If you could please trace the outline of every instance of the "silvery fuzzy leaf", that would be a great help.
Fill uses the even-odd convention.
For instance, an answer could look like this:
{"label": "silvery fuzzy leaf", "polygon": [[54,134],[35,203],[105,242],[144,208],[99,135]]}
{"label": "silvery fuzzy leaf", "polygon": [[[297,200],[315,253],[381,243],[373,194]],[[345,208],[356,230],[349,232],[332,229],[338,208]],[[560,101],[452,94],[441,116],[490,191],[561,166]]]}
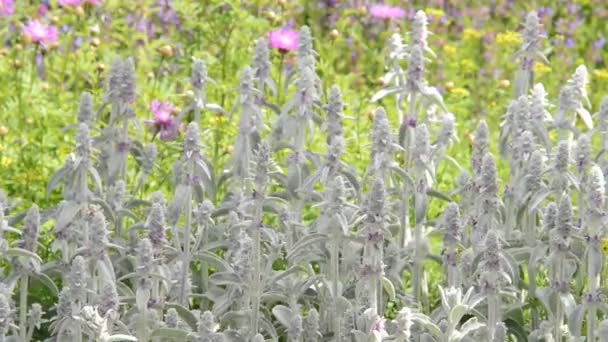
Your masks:
{"label": "silvery fuzzy leaf", "polygon": [[582,107],[578,107],[576,110],[577,113],[581,118],[588,129],[591,130],[593,129],[593,122],[592,118],[590,114],[586,109]]}
{"label": "silvery fuzzy leaf", "polygon": [[528,205],[527,206],[529,214],[533,214],[539,206],[547,197],[553,193],[553,191],[549,189],[545,189],[544,191],[541,191],[530,198]]}
{"label": "silvery fuzzy leaf", "polygon": [[210,104],[208,103],[204,105],[204,108],[213,112],[218,113],[225,113],[225,111],[220,105],[216,104]]}
{"label": "silvery fuzzy leaf", "polygon": [[47,185],[46,192],[46,196],[48,197],[53,190],[58,187],[68,174],[73,171],[72,167],[69,166],[71,165],[66,164],[53,175]]}
{"label": "silvery fuzzy leaf", "polygon": [[386,292],[390,301],[395,301],[396,296],[396,292],[395,287],[391,281],[386,277],[382,277],[381,281],[385,292]]}
{"label": "silvery fuzzy leaf", "polygon": [[424,86],[420,88],[421,92],[430,103],[438,105],[444,112],[449,112],[447,108],[444,103],[443,98],[441,94],[437,89],[437,88],[429,86]]}
{"label": "silvery fuzzy leaf", "polygon": [[132,336],[123,334],[116,334],[105,338],[100,339],[100,342],[123,341],[138,341],[138,339]]}
{"label": "silvery fuzzy leaf", "polygon": [[100,175],[99,174],[96,169],[92,166],[89,166],[88,171],[91,175],[93,179],[99,193],[101,193],[103,192],[102,188],[103,189]]}
{"label": "silvery fuzzy leaf", "polygon": [[272,308],[272,313],[283,326],[289,329],[291,326],[291,322],[295,314],[290,308],[283,305],[277,305]]}
{"label": "silvery fuzzy leaf", "polygon": [[437,198],[443,200],[447,202],[451,202],[453,201],[452,198],[445,194],[441,192],[434,189],[428,189],[426,192],[426,194],[432,197]]}
{"label": "silvery fuzzy leaf", "polygon": [[141,312],[143,312],[147,310],[147,305],[150,298],[150,291],[139,288],[136,291],[135,300],[136,298],[136,305],[137,309]]}
{"label": "silvery fuzzy leaf", "polygon": [[216,255],[213,253],[207,251],[203,251],[194,255],[193,258],[198,259],[216,267],[220,270],[228,271],[232,272],[232,267],[224,260],[220,258]]}
{"label": "silvery fuzzy leaf", "polygon": [[565,294],[560,294],[560,299],[564,308],[564,311],[567,316],[569,316],[573,313],[577,306],[576,301],[573,295],[569,293]]}
{"label": "silvery fuzzy leaf", "polygon": [[75,216],[80,212],[82,205],[71,201],[67,201],[60,206],[60,210],[55,227],[56,232],[61,230],[74,221]]}
{"label": "silvery fuzzy leaf", "polygon": [[166,305],[166,309],[168,309],[172,308],[176,310],[181,319],[189,325],[191,329],[196,331],[198,322],[198,320],[191,311],[186,308],[183,306],[177,303],[167,303]]}
{"label": "silvery fuzzy leaf", "polygon": [[589,264],[588,264],[591,268],[591,274],[588,274],[588,276],[601,274],[601,271],[604,263],[604,259],[603,256],[600,251],[596,250],[597,249],[590,248],[587,253],[588,261],[589,259]]}
{"label": "silvery fuzzy leaf", "polygon": [[33,275],[36,279],[42,283],[47,289],[49,289],[54,296],[58,296],[59,294],[59,290],[57,286],[51,278],[47,275],[44,273],[40,272]]}
{"label": "silvery fuzzy leaf", "polygon": [[403,91],[403,88],[399,86],[395,86],[387,88],[386,88],[379,91],[375,94],[371,98],[370,102],[376,102],[381,99],[389,95]]}
{"label": "silvery fuzzy leaf", "polygon": [[580,336],[584,316],[586,309],[585,305],[581,304],[572,309],[570,313],[567,316],[568,322],[568,326],[571,333],[575,336]]}
{"label": "silvery fuzzy leaf", "polygon": [[448,322],[450,322],[450,324],[457,325],[464,316],[465,315],[469,312],[469,308],[465,305],[461,304],[457,304],[452,307],[449,313],[448,318]]}
{"label": "silvery fuzzy leaf", "polygon": [[274,327],[270,321],[269,321],[264,317],[259,317],[259,324],[261,329],[269,334],[273,340],[274,341],[278,341],[278,335]]}
{"label": "silvery fuzzy leaf", "polygon": [[421,194],[417,192],[414,195],[415,217],[416,222],[423,222],[426,216],[427,211],[428,207],[428,199],[426,195],[427,194]]}
{"label": "silvery fuzzy leaf", "polygon": [[313,234],[306,235],[297,241],[287,253],[286,258],[289,260],[296,258],[302,254],[307,252],[306,250],[309,246],[318,244],[326,240],[327,236],[323,234],[315,233]]}
{"label": "silvery fuzzy leaf", "polygon": [[30,260],[39,264],[43,261],[42,260],[37,254],[27,250],[19,248],[9,248],[4,252],[3,257],[14,257],[25,258],[26,260]]}
{"label": "silvery fuzzy leaf", "polygon": [[486,326],[485,324],[478,321],[477,317],[473,317],[465,322],[460,328],[459,331],[462,336],[461,338],[475,332],[476,331],[485,327]]}

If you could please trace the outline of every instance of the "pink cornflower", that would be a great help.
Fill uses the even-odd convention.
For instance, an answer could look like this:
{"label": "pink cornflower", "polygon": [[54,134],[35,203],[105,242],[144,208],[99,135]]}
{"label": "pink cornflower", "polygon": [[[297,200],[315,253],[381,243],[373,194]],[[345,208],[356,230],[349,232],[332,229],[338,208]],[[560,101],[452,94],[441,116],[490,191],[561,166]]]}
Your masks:
{"label": "pink cornflower", "polygon": [[95,6],[100,4],[104,1],[102,0],[59,0],[59,4],[64,7],[71,6],[75,7],[80,6],[82,6],[87,3]]}
{"label": "pink cornflower", "polygon": [[59,5],[66,7],[64,6],[72,6],[74,7],[81,6],[84,4],[85,0],[60,0],[58,1]]}
{"label": "pink cornflower", "polygon": [[370,15],[376,18],[387,20],[395,20],[405,18],[406,14],[405,10],[399,7],[393,6],[386,4],[375,4],[370,7],[369,10]]}
{"label": "pink cornflower", "polygon": [[173,114],[175,111],[175,107],[169,103],[165,101],[154,100],[151,104],[151,109],[154,114],[154,120],[146,120],[145,123],[151,126],[154,134],[160,133],[160,139],[166,141],[175,140],[177,137],[179,126]]}
{"label": "pink cornflower", "polygon": [[37,43],[41,45],[46,48],[50,44],[57,42],[58,38],[58,29],[54,26],[42,24],[37,18],[32,20],[28,20],[27,25],[23,26],[22,31],[32,42]]}
{"label": "pink cornflower", "polygon": [[14,4],[14,0],[0,0],[0,14],[3,16],[10,16],[14,14],[15,10]]}
{"label": "pink cornflower", "polygon": [[294,50],[298,48],[298,32],[293,30],[285,29],[278,29],[280,30],[271,31],[269,34],[269,39],[271,47],[278,49],[281,53],[285,53],[289,51]]}

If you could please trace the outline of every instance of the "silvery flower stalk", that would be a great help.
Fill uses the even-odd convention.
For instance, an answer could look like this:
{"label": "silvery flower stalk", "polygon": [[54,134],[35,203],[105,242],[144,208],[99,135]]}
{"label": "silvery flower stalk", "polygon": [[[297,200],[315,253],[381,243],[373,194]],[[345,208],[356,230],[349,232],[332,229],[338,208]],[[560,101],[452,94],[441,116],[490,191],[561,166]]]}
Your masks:
{"label": "silvery flower stalk", "polygon": [[427,190],[433,185],[429,182],[433,177],[430,170],[434,170],[430,156],[430,149],[429,132],[425,124],[421,124],[416,127],[415,133],[416,139],[411,154],[413,163],[414,193],[415,225],[414,234],[414,253],[412,283],[412,292],[416,300],[426,303],[426,298],[423,298],[423,292],[426,292],[426,284],[424,284],[423,264],[426,257],[426,239],[424,235],[424,228],[426,221],[426,217],[428,206],[428,199]]}
{"label": "silvery flower stalk", "polygon": [[479,285],[483,294],[485,294],[487,302],[487,318],[488,338],[495,342],[497,334],[500,329],[499,326],[502,322],[501,315],[502,310],[501,307],[500,290],[504,283],[508,284],[512,281],[510,273],[506,272],[505,267],[508,264],[503,256],[498,233],[491,228],[486,235],[482,254],[483,258],[479,266]]}
{"label": "silvery flower stalk", "polygon": [[340,251],[343,238],[347,232],[348,228],[348,219],[345,215],[345,204],[344,196],[345,191],[343,181],[340,177],[332,179],[327,185],[324,195],[325,200],[317,205],[323,211],[319,219],[319,230],[327,235],[329,239],[330,256],[328,277],[331,283],[332,305],[331,313],[332,319],[332,331],[337,342],[341,340],[341,313],[338,309],[338,300],[341,296],[340,285]]}
{"label": "silvery flower stalk", "polygon": [[474,246],[479,247],[485,239],[485,236],[488,232],[497,228],[496,216],[498,211],[498,207],[500,200],[498,197],[498,183],[496,163],[492,155],[489,152],[483,159],[480,174],[476,182],[479,194],[476,199],[475,208],[475,214],[477,218],[477,223],[471,237]]}
{"label": "silvery flower stalk", "polygon": [[456,288],[460,287],[461,282],[459,274],[460,274],[460,270],[458,266],[459,258],[459,249],[461,244],[462,234],[462,225],[460,215],[459,205],[453,202],[447,205],[443,214],[442,221],[444,232],[444,264],[447,270],[447,280],[448,286]]}
{"label": "silvery flower stalk", "polygon": [[256,89],[259,91],[260,103],[264,100],[263,96],[267,87],[273,95],[277,95],[277,87],[271,76],[272,67],[268,46],[268,42],[266,38],[260,38],[256,40],[252,64],[253,70],[253,75],[257,84]]}
{"label": "silvery flower stalk", "polygon": [[136,268],[137,282],[135,295],[137,312],[136,321],[136,335],[138,340],[145,341],[149,339],[148,319],[149,311],[148,304],[152,296],[151,291],[155,280],[153,280],[153,273],[155,270],[153,249],[151,241],[145,237],[144,239],[140,240],[137,252]]}
{"label": "silvery flower stalk", "polygon": [[[174,239],[177,248],[181,250],[182,272],[181,286],[178,302],[185,306],[188,300],[186,296],[188,289],[184,288],[188,282],[186,281],[190,276],[191,248],[192,236],[193,200],[209,191],[212,175],[209,167],[203,157],[200,145],[199,127],[196,123],[192,122],[188,126],[183,145],[184,154],[181,160],[176,164],[177,175],[177,185],[173,202],[170,209],[171,216],[170,221],[174,228]],[[184,214],[184,225],[181,231],[177,230],[179,217]],[[203,201],[199,197],[197,201]]]}
{"label": "silvery flower stalk", "polygon": [[1,287],[0,289],[0,342],[7,342],[7,335],[11,327],[13,319],[13,311],[11,307],[11,303],[10,294],[5,292]]}
{"label": "silvery flower stalk", "polygon": [[[103,131],[102,139],[108,142],[101,147],[108,159],[102,159],[104,171],[103,174],[106,178],[104,180],[111,184],[120,179],[126,180],[127,157],[130,149],[131,141],[129,134],[129,122],[132,121],[139,127],[133,106],[136,96],[136,77],[135,66],[132,58],[127,58],[125,61],[117,57],[113,63],[108,80],[108,87],[106,95],[106,104],[111,104],[112,108],[108,125]],[[121,127],[116,127],[121,124]]]}
{"label": "silvery flower stalk", "polygon": [[481,173],[483,159],[489,151],[489,130],[487,124],[485,120],[481,120],[478,124],[475,132],[472,151],[471,156],[471,163],[474,176],[478,178]]}
{"label": "silvery flower stalk", "polygon": [[373,182],[369,191],[363,231],[365,240],[362,264],[363,268],[363,275],[367,280],[367,286],[369,302],[369,307],[373,313],[378,314],[383,312],[381,300],[382,287],[381,282],[384,271],[383,256],[384,235],[386,228],[386,199],[385,186],[382,178],[376,178]]}
{"label": "silvery flower stalk", "polygon": [[[198,227],[196,236],[197,236],[194,247],[194,251],[198,251],[209,242],[209,230],[215,224],[211,216],[215,207],[213,205],[210,201],[206,200],[197,207],[195,214],[195,219]],[[204,293],[209,289],[209,264],[205,261],[201,261],[201,272],[200,276],[201,284],[201,292]]]}
{"label": "silvery flower stalk", "polygon": [[521,35],[523,39],[522,45],[516,55],[520,59],[519,68],[516,75],[515,84],[515,97],[517,98],[523,95],[526,95],[534,82],[534,67],[537,60],[539,60],[547,64],[549,64],[544,54],[541,50],[541,40],[544,38],[541,34],[541,25],[537,14],[534,10],[527,14],[524,30]]}
{"label": "silvery flower stalk", "polygon": [[[310,309],[303,323],[303,342],[318,342],[323,336],[321,332],[320,325],[320,321],[319,314],[315,308],[310,308]],[[340,332],[339,330],[335,338],[340,339]],[[342,324],[340,323],[340,329]]]}
{"label": "silvery flower stalk", "polygon": [[[71,304],[71,310],[72,314],[77,313],[87,304],[87,296],[89,275],[86,266],[86,261],[82,256],[78,255],[73,259],[68,278],[68,289],[69,301]],[[77,320],[74,322],[75,328],[74,334],[77,342],[82,341],[82,326],[81,321]]]}
{"label": "silvery flower stalk", "polygon": [[600,323],[598,331],[599,338],[599,342],[608,342],[608,320],[604,320]]}
{"label": "silvery flower stalk", "polygon": [[[28,211],[25,220],[22,235],[22,239],[21,248],[35,254],[38,247],[38,238],[41,225],[39,208],[34,204]],[[27,331],[27,311],[28,307],[27,302],[29,278],[30,268],[31,268],[29,258],[27,264],[20,266],[25,269],[21,270],[20,285],[19,316],[19,332],[21,340],[26,341]]]}
{"label": "silvery flower stalk", "polygon": [[107,226],[107,221],[100,206],[94,205],[90,205],[87,211],[86,222],[91,231],[90,240],[86,242],[87,246],[86,250],[83,254],[89,257],[89,261],[92,265],[90,269],[92,280],[90,290],[94,292],[101,291],[106,284],[115,284],[116,280],[114,267],[111,260],[108,255],[107,249],[110,245]]}
{"label": "silvery flower stalk", "polygon": [[570,173],[569,168],[571,157],[570,145],[568,141],[563,140],[558,143],[554,157],[552,168],[555,172],[552,176],[551,189],[554,193],[558,202],[567,191],[574,177]]}
{"label": "silvery flower stalk", "polygon": [[259,91],[254,88],[254,82],[252,68],[245,67],[242,74],[239,90],[239,100],[238,105],[241,110],[238,129],[238,135],[234,147],[234,152],[233,185],[235,189],[245,190],[247,185],[246,180],[248,176],[249,167],[252,160],[254,152],[257,148],[260,142],[263,125],[263,120],[260,107],[257,100]]}
{"label": "silvery flower stalk", "polygon": [[[558,101],[558,108],[555,117],[555,124],[559,131],[559,139],[563,140],[567,131],[569,133],[567,138],[570,142],[578,131],[575,125],[577,116],[580,116],[583,122],[588,129],[593,129],[592,117],[585,107],[590,107],[590,103],[587,94],[586,87],[589,81],[586,67],[582,65],[576,69],[574,74],[560,90]],[[572,118],[568,118],[569,114],[573,114]]]}
{"label": "silvery flower stalk", "polygon": [[143,188],[151,174],[157,164],[157,160],[158,152],[156,145],[154,143],[150,143],[144,147],[138,159],[141,167],[141,174],[139,178],[136,186],[133,191],[133,194],[137,194],[141,190],[143,193]]}
{"label": "silvery flower stalk", "polygon": [[583,194],[584,190],[584,186],[587,182],[587,173],[592,163],[592,150],[590,137],[586,134],[581,134],[578,139],[574,151],[574,167],[578,180],[579,187],[577,200],[579,219],[579,227],[585,227],[585,222],[586,205]]}
{"label": "silvery flower stalk", "polygon": [[573,215],[571,202],[569,197],[566,195],[561,198],[558,206],[558,210],[556,222],[551,243],[550,252],[548,261],[550,269],[549,275],[553,289],[558,297],[556,304],[555,312],[553,316],[553,334],[556,341],[561,341],[562,335],[562,327],[565,313],[562,301],[562,298],[569,295],[569,282],[575,270],[575,263],[572,259],[573,255],[571,251],[571,237],[574,232]]}
{"label": "silvery flower stalk", "polygon": [[263,281],[262,262],[263,260],[261,240],[261,230],[263,226],[263,207],[265,200],[269,180],[268,176],[271,171],[272,165],[271,152],[269,147],[265,144],[260,144],[255,157],[252,174],[253,180],[252,201],[253,209],[250,230],[253,237],[253,282],[251,285],[251,294],[250,298],[252,301],[251,306],[252,310],[250,335],[258,333],[260,303],[263,289]]}
{"label": "silvery flower stalk", "polygon": [[[606,236],[606,213],[605,184],[603,173],[599,166],[595,165],[590,168],[589,179],[587,186],[587,197],[588,207],[586,215],[587,219],[585,222],[586,232],[585,236],[586,246],[587,270],[587,291],[590,296],[595,296],[601,286],[600,277],[603,269],[604,259],[602,252],[602,242]],[[590,341],[595,341],[595,334],[597,314],[597,307],[592,302],[587,312],[587,339]]]}
{"label": "silvery flower stalk", "polygon": [[547,93],[544,87],[541,83],[535,84],[530,93],[529,103],[530,117],[529,125],[531,130],[536,136],[538,141],[543,143],[547,152],[550,153],[552,149],[552,143],[549,137],[548,129],[547,125],[553,125],[553,118],[547,109],[553,107],[547,99]]}
{"label": "silvery flower stalk", "polygon": [[604,160],[606,159],[604,155],[608,152],[608,96],[602,100],[599,110],[595,115],[598,119],[598,125],[594,130],[599,133],[601,137],[602,145],[601,143],[602,148],[600,152],[601,155],[604,156]]}

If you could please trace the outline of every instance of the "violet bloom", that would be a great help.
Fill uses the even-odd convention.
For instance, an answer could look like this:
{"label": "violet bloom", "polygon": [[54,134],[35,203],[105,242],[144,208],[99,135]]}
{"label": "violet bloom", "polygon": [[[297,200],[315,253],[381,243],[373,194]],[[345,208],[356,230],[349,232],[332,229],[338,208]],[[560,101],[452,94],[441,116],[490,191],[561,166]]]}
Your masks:
{"label": "violet bloom", "polygon": [[54,26],[42,24],[39,20],[35,19],[33,20],[28,20],[27,25],[23,26],[22,31],[32,42],[37,43],[41,45],[46,48],[51,44],[57,42],[58,38],[58,29]]}
{"label": "violet bloom", "polygon": [[175,110],[175,107],[169,103],[165,101],[154,100],[151,104],[151,109],[154,114],[154,120],[146,120],[145,123],[151,126],[154,134],[160,133],[160,139],[165,141],[174,140],[177,138],[178,130],[179,126],[176,120],[172,114]]}
{"label": "violet bloom", "polygon": [[10,16],[14,14],[15,10],[14,4],[14,0],[0,0],[0,15],[5,16]]}
{"label": "violet bloom", "polygon": [[299,40],[298,32],[293,30],[285,29],[278,29],[280,30],[273,31],[269,33],[269,39],[271,47],[278,49],[281,53],[285,53],[289,51],[294,50],[298,48]]}
{"label": "violet bloom", "polygon": [[389,20],[393,20],[402,19],[406,16],[406,11],[402,8],[389,5],[385,4],[376,4],[369,7],[369,12],[371,16],[379,19]]}

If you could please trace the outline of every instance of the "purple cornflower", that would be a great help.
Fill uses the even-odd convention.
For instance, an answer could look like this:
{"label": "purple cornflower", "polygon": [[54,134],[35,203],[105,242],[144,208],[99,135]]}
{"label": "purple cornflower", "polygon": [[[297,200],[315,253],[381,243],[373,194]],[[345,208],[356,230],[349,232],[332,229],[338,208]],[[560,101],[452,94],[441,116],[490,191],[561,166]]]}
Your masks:
{"label": "purple cornflower", "polygon": [[0,14],[3,16],[10,16],[14,14],[15,10],[14,4],[14,0],[0,0]]}
{"label": "purple cornflower", "polygon": [[39,20],[35,19],[33,20],[28,20],[27,25],[23,26],[22,30],[25,35],[34,43],[38,43],[44,47],[47,48],[49,44],[57,43],[58,37],[58,29],[54,26],[42,24]]}
{"label": "purple cornflower", "polygon": [[278,49],[281,53],[285,53],[289,51],[294,50],[298,48],[299,40],[299,36],[298,32],[288,29],[283,28],[278,30],[272,31],[269,33],[269,37],[270,47]]}
{"label": "purple cornflower", "polygon": [[174,140],[177,138],[178,130],[178,124],[173,115],[176,109],[173,105],[165,101],[154,100],[151,104],[151,109],[154,114],[154,120],[146,120],[145,123],[151,126],[154,134],[160,133],[160,139],[166,141]]}
{"label": "purple cornflower", "polygon": [[369,7],[369,12],[371,16],[379,19],[390,20],[394,20],[403,19],[406,15],[406,11],[402,8],[385,4],[376,4]]}

